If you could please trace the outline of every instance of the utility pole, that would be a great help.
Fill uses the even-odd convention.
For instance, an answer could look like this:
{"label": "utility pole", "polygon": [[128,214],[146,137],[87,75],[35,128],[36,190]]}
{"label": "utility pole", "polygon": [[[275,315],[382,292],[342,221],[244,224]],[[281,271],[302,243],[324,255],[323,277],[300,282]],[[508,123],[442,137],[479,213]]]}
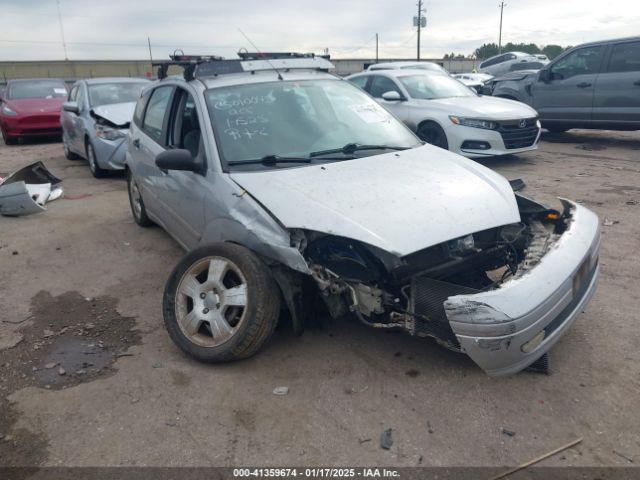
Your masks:
{"label": "utility pole", "polygon": [[56,0],[57,10],[58,14],[59,24],[61,34],[62,44],[64,52],[65,60],[68,60],[67,50],[62,20],[60,5],[60,0]]}
{"label": "utility pole", "polygon": [[499,52],[497,53],[501,54],[502,50],[502,44],[501,40],[502,34],[503,14],[503,10],[505,6],[506,5],[504,1],[501,1],[500,6],[500,19],[499,40],[499,44],[498,48]]}
{"label": "utility pole", "polygon": [[418,8],[417,23],[417,59],[419,62],[420,58],[420,46],[421,34],[422,22],[423,4],[423,0],[418,0],[418,5],[417,3]]}
{"label": "utility pole", "polygon": [[375,59],[376,63],[378,63],[379,55],[379,35],[377,32],[375,35],[376,44],[376,48]]}
{"label": "utility pole", "polygon": [[150,37],[148,37],[148,46],[150,58],[151,63],[153,63],[152,50],[151,48]]}

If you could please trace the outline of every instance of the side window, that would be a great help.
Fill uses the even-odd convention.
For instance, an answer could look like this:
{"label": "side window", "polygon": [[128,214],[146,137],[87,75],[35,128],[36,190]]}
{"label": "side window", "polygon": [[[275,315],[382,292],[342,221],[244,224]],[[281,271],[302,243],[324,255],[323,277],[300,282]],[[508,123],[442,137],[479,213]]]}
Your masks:
{"label": "side window", "polygon": [[142,130],[156,142],[162,144],[163,129],[164,119],[171,96],[173,90],[173,86],[162,86],[153,90],[148,104],[142,126]]}
{"label": "side window", "polygon": [[368,79],[370,77],[366,76],[361,76],[349,80],[351,83],[355,85],[364,90]]}
{"label": "side window", "polygon": [[146,106],[152,91],[153,90],[149,90],[142,95],[138,100],[134,112],[133,121],[137,126],[142,127],[142,119],[144,112]]}
{"label": "side window", "polygon": [[590,74],[595,74],[599,72],[600,65],[604,49],[602,45],[582,48],[571,53],[557,62],[551,67],[551,71],[553,79],[567,79],[577,75]]}
{"label": "side window", "polygon": [[76,84],[71,90],[68,97],[68,101],[76,101],[76,99],[79,87]]}
{"label": "side window", "polygon": [[84,90],[81,85],[78,85],[77,90],[75,101],[77,102],[80,112],[84,111],[85,101]]}
{"label": "side window", "polygon": [[617,44],[613,46],[612,52],[607,71],[610,72],[633,72],[640,71],[640,42],[631,42],[629,43]]}
{"label": "side window", "polygon": [[387,77],[377,75],[372,77],[372,81],[369,89],[369,93],[376,98],[381,98],[384,93],[391,91],[395,91],[402,95],[401,91],[399,89],[393,80]]}
{"label": "side window", "polygon": [[196,105],[193,96],[185,90],[179,89],[177,94],[174,98],[176,99],[169,125],[169,136],[167,144],[172,148],[185,149],[189,150],[195,159],[200,153],[201,136],[201,132]]}

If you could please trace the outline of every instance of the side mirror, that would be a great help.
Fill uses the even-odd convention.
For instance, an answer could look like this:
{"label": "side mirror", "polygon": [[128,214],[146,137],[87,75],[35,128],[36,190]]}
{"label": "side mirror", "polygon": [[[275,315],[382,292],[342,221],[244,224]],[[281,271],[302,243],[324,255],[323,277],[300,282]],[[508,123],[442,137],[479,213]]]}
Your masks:
{"label": "side mirror", "polygon": [[402,101],[403,97],[396,91],[389,91],[382,94],[382,99],[383,99],[387,101]]}
{"label": "side mirror", "polygon": [[202,173],[203,169],[201,162],[194,158],[189,150],[183,149],[171,149],[163,152],[156,156],[155,162],[158,168],[164,171],[170,170],[189,171],[198,173]]}
{"label": "side mirror", "polygon": [[71,112],[77,114],[79,113],[79,107],[76,101],[68,101],[63,103],[62,108],[65,111]]}
{"label": "side mirror", "polygon": [[545,69],[540,69],[538,78],[540,82],[548,83],[551,79],[551,74],[550,69],[545,68]]}

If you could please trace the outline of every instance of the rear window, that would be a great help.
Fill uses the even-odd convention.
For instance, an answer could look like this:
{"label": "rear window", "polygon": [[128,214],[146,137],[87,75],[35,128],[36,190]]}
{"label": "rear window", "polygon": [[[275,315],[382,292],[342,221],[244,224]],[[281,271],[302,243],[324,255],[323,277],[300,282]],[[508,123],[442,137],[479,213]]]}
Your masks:
{"label": "rear window", "polygon": [[640,42],[632,42],[630,43],[626,43],[614,45],[612,51],[608,69],[608,72],[631,72],[640,71]]}
{"label": "rear window", "polygon": [[12,100],[35,98],[44,98],[48,99],[55,98],[66,98],[68,94],[68,90],[62,81],[48,80],[36,80],[32,81],[24,81],[14,82],[9,85],[7,91],[7,99]]}

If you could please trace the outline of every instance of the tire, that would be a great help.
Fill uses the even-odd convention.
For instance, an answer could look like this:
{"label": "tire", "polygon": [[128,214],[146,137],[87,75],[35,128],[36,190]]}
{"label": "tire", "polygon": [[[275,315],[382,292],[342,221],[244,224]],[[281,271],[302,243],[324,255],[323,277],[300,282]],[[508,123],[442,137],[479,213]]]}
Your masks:
{"label": "tire", "polygon": [[566,127],[552,126],[543,126],[543,128],[544,128],[551,133],[556,134],[560,134],[564,133],[569,130],[571,129]]}
{"label": "tire", "polygon": [[448,150],[448,141],[444,130],[436,122],[428,121],[419,125],[417,133],[419,138],[429,144]]}
{"label": "tire", "polygon": [[63,148],[65,157],[69,160],[79,160],[81,157],[73,152],[69,149],[66,143],[63,138]]}
{"label": "tire", "polygon": [[127,168],[127,182],[130,207],[134,220],[139,226],[144,227],[152,226],[155,223],[148,217],[142,196],[139,190],[136,182],[131,171]]}
{"label": "tire", "polygon": [[18,142],[17,138],[7,137],[4,131],[0,130],[0,132],[2,136],[3,142],[4,140],[5,145],[16,145]]}
{"label": "tire", "polygon": [[[187,254],[177,265],[166,283],[163,300],[163,313],[165,326],[173,342],[185,353],[201,361],[212,363],[228,362],[247,358],[258,352],[270,338],[276,326],[280,310],[280,292],[267,266],[251,251],[244,247],[229,243],[220,243],[198,248]],[[227,298],[228,292],[234,289],[236,294]]]}
{"label": "tire", "polygon": [[108,171],[99,167],[95,154],[95,151],[90,141],[88,139],[86,142],[86,158],[91,172],[95,178],[103,178],[108,175]]}

